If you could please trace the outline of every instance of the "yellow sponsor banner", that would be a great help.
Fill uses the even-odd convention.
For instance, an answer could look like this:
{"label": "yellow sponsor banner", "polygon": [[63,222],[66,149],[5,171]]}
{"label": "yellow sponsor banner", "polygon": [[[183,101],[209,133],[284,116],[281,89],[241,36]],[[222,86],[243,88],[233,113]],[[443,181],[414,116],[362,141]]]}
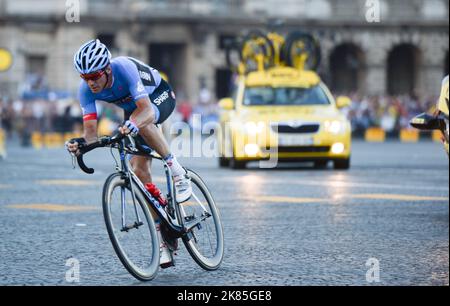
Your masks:
{"label": "yellow sponsor banner", "polygon": [[439,130],[434,130],[432,133],[432,140],[436,142],[441,142],[442,140],[442,136],[443,138],[442,132]]}
{"label": "yellow sponsor banner", "polygon": [[64,145],[64,141],[63,134],[59,133],[48,133],[44,135],[44,143],[47,148],[58,148],[63,146]]}
{"label": "yellow sponsor banner", "polygon": [[63,137],[64,139],[64,143],[72,139],[77,138],[81,138],[82,136],[81,134],[77,133],[65,133]]}
{"label": "yellow sponsor banner", "polygon": [[419,140],[420,134],[419,136],[419,131],[415,129],[402,129],[400,132],[400,140],[403,142],[418,142]]}
{"label": "yellow sponsor banner", "polygon": [[384,142],[386,138],[386,134],[385,131],[381,128],[374,127],[372,128],[368,128],[365,133],[365,140],[368,142]]}
{"label": "yellow sponsor banner", "polygon": [[0,130],[0,157],[6,157],[5,138],[5,133],[1,128]]}
{"label": "yellow sponsor banner", "polygon": [[65,142],[73,138],[79,138],[82,136],[78,133],[47,133],[33,132],[31,136],[31,141],[33,148],[38,149],[42,149],[44,146],[48,148],[60,148],[64,146]]}
{"label": "yellow sponsor banner", "polygon": [[31,143],[33,148],[37,149],[41,149],[43,146],[43,135],[39,132],[33,132],[31,136]]}

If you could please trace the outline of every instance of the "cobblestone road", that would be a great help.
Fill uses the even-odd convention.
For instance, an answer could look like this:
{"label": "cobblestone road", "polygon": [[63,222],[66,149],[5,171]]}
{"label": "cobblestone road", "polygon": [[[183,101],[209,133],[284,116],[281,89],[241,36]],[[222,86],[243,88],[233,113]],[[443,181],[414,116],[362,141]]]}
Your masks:
{"label": "cobblestone road", "polygon": [[197,171],[208,184],[219,206],[225,231],[225,258],[221,268],[214,272],[207,272],[198,267],[185,250],[179,252],[176,267],[161,271],[156,279],[149,283],[139,283],[125,270],[116,256],[107,235],[101,209],[102,183],[113,170],[113,163],[108,151],[100,150],[86,157],[86,162],[97,170],[92,177],[71,169],[71,162],[64,150],[45,150],[37,151],[11,146],[8,159],[0,162],[0,284],[17,285],[69,285],[66,278],[68,260],[75,258],[80,264],[80,285],[366,285],[367,261],[372,257],[379,265],[379,285],[449,285],[449,168],[448,159],[439,144],[428,143],[412,144],[389,143],[371,144],[356,142],[354,146],[353,163],[351,171],[315,170],[303,165],[286,165],[272,170],[253,168],[242,171],[219,169],[215,159],[184,159],[183,164]]}

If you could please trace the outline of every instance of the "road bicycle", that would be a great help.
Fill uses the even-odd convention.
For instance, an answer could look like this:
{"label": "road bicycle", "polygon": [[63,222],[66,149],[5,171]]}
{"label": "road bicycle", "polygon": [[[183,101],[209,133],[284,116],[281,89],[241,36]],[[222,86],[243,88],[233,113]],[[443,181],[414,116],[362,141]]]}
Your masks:
{"label": "road bicycle", "polygon": [[[128,272],[140,281],[149,281],[155,278],[159,270],[160,262],[161,242],[158,237],[155,220],[159,219],[162,237],[170,247],[171,255],[177,250],[177,241],[181,238],[189,253],[196,263],[204,269],[210,271],[218,269],[223,259],[224,253],[224,235],[219,213],[214,200],[208,188],[199,175],[190,169],[186,169],[187,173],[191,180],[193,192],[191,198],[183,203],[177,203],[174,185],[170,169],[163,159],[150,148],[129,135],[125,136],[119,133],[111,137],[103,137],[94,143],[80,146],[80,155],[75,159],[81,169],[88,174],[94,174],[94,169],[87,167],[83,159],[85,154],[97,148],[109,147],[116,163],[116,172],[107,177],[103,190],[103,211],[106,227],[115,252]],[[167,186],[167,204],[163,205],[149,192],[131,169],[128,157],[132,155],[146,156],[163,162]],[[119,163],[112,150],[118,150],[120,161]]]}

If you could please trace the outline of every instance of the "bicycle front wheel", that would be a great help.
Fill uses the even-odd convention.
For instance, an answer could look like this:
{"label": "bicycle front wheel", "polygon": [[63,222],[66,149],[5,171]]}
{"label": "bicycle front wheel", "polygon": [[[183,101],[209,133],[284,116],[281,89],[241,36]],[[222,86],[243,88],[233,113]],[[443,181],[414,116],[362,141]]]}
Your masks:
{"label": "bicycle front wheel", "polygon": [[135,185],[133,189],[135,193],[135,206],[133,200],[130,185],[121,178],[121,174],[117,173],[110,176],[105,183],[103,193],[103,211],[107,230],[114,249],[120,260],[129,273],[139,280],[144,281],[152,280],[157,274],[159,267],[160,249],[155,224],[144,197],[140,190]]}
{"label": "bicycle front wheel", "polygon": [[183,237],[183,241],[188,251],[197,264],[204,269],[209,271],[218,269],[223,259],[224,253],[224,235],[219,213],[212,196],[206,185],[199,176],[194,172],[188,169],[188,173],[191,178],[193,192],[190,200],[178,205],[179,212],[181,217],[185,223],[198,218],[202,220],[197,226],[192,229]]}

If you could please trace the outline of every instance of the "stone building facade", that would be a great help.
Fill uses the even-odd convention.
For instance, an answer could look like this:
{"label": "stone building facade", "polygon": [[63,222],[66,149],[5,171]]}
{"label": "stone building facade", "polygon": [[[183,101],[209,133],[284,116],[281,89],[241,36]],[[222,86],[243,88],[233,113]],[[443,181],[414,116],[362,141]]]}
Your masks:
{"label": "stone building facade", "polygon": [[165,72],[169,77],[179,96],[195,102],[198,98],[199,87],[206,86],[216,98],[226,95],[230,73],[226,67],[223,41],[251,29],[266,29],[276,21],[282,21],[279,31],[286,33],[293,30],[306,30],[319,37],[323,51],[323,56],[320,74],[335,92],[357,91],[363,94],[398,94],[407,93],[432,94],[437,92],[444,74],[448,73],[449,25],[449,0],[39,0],[0,0],[0,47],[9,51],[13,56],[13,65],[7,72],[0,72],[0,92],[2,96],[18,97],[24,91],[30,75],[41,75],[51,90],[75,93],[80,80],[73,68],[72,59],[74,53],[84,41],[97,37],[110,46],[113,56],[128,55],[136,57]]}

